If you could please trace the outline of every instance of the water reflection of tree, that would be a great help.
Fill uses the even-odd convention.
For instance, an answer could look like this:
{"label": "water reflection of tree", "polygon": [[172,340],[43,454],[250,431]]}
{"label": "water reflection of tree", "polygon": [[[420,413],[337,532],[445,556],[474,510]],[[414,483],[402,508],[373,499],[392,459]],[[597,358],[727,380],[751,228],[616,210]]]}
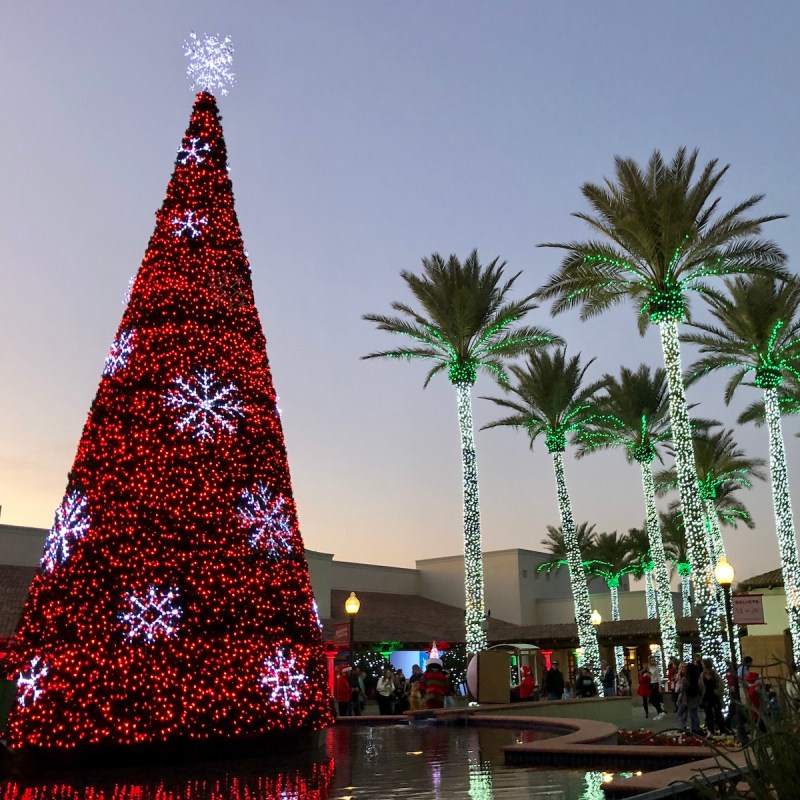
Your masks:
{"label": "water reflection of tree", "polygon": [[578,800],[604,800],[605,794],[602,789],[603,781],[603,773],[592,771],[586,773],[584,779],[585,790]]}
{"label": "water reflection of tree", "polygon": [[159,778],[154,776],[152,769],[105,771],[72,773],[67,780],[63,775],[34,783],[21,780],[9,781],[3,787],[2,800],[125,800],[251,800],[255,798],[290,798],[294,800],[327,800],[334,769],[334,759],[326,758],[320,762],[299,766],[270,766],[260,759],[239,762],[217,763],[214,770],[205,770],[206,765],[192,764],[187,770],[208,775],[191,778],[181,774],[182,768],[164,768],[164,772],[171,772],[170,777]]}

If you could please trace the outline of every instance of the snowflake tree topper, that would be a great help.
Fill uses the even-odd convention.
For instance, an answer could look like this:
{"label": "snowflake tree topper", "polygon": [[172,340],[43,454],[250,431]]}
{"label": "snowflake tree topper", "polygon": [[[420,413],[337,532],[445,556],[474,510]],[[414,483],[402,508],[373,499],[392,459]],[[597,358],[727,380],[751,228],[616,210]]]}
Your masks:
{"label": "snowflake tree topper", "polygon": [[187,69],[187,75],[191,83],[191,88],[213,93],[218,88],[223,96],[229,92],[227,87],[235,83],[235,73],[231,70],[234,49],[229,35],[222,39],[217,35],[204,34],[201,40],[194,32],[190,32],[190,40],[184,42],[184,54],[190,59]]}

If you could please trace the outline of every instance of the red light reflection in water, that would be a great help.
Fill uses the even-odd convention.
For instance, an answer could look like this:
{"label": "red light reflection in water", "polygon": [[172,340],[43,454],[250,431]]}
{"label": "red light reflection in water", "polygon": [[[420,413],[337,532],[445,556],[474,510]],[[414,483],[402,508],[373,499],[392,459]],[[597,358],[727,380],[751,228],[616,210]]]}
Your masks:
{"label": "red light reflection in water", "polygon": [[[167,779],[159,781],[142,780],[116,783],[106,777],[102,784],[92,785],[91,776],[84,773],[69,782],[56,780],[36,784],[11,781],[3,785],[2,800],[278,800],[328,800],[331,781],[334,771],[334,759],[296,769],[286,768],[266,774],[256,774],[257,766],[252,768],[253,774],[225,775],[221,777],[191,778],[183,780]],[[220,764],[220,771],[225,771],[225,764]]]}

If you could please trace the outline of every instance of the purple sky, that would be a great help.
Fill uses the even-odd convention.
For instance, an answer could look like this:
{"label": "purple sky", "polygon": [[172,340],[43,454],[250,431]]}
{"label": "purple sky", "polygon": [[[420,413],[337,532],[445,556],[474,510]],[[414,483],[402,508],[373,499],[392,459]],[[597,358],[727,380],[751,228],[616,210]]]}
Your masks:
{"label": "purple sky", "polygon": [[[560,254],[534,245],[583,237],[587,231],[569,212],[585,209],[578,186],[611,175],[615,153],[645,160],[656,146],[669,156],[682,143],[733,165],[721,188],[724,207],[763,191],[762,213],[787,212],[791,217],[767,230],[793,257],[798,251],[800,165],[796,34],[800,10],[789,4],[720,3],[348,2],[257,3],[61,2],[6,3],[0,27],[0,52],[5,63],[0,164],[1,317],[0,498],[4,523],[50,527],[118,319],[127,284],[141,262],[192,105],[181,45],[191,29],[233,36],[238,84],[220,102],[239,214],[281,408],[304,540],[307,548],[334,553],[338,559],[412,566],[415,559],[454,554],[462,549],[460,464],[455,391],[442,376],[424,390],[422,364],[363,362],[360,355],[397,344],[360,319],[363,313],[388,311],[391,300],[411,300],[398,274],[434,251],[507,259],[509,273],[521,270],[519,293],[535,290],[556,268]],[[547,524],[558,524],[552,466],[543,444],[530,451],[524,433],[496,429],[477,433],[485,550],[538,547]],[[614,453],[566,463],[576,519],[621,532],[644,520],[638,469]],[[662,361],[656,329],[639,338],[632,309],[622,306],[589,324],[539,308],[529,322],[549,325],[587,358],[597,357],[589,376]],[[769,488],[765,483],[744,494],[758,527],[726,534],[730,558],[740,578],[778,566]],[[731,423],[755,391],[748,389],[726,410],[719,376],[689,391],[701,414]],[[785,421],[791,485],[800,503],[800,419]],[[736,433],[747,452],[766,458],[766,432],[749,426]],[[494,405],[475,399],[477,426],[498,416]],[[496,393],[489,379],[480,378],[475,396]]]}

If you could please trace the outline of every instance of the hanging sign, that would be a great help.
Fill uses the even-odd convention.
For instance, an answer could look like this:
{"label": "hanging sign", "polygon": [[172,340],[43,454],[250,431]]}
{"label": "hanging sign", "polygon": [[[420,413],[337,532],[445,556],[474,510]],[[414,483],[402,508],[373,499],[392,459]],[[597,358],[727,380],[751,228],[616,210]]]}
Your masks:
{"label": "hanging sign", "polygon": [[335,645],[346,647],[349,645],[349,631],[350,627],[349,623],[338,623],[334,625],[334,634],[333,641]]}
{"label": "hanging sign", "polygon": [[732,609],[734,622],[739,625],[744,625],[765,624],[763,606],[763,596],[752,594],[738,594],[732,596]]}

